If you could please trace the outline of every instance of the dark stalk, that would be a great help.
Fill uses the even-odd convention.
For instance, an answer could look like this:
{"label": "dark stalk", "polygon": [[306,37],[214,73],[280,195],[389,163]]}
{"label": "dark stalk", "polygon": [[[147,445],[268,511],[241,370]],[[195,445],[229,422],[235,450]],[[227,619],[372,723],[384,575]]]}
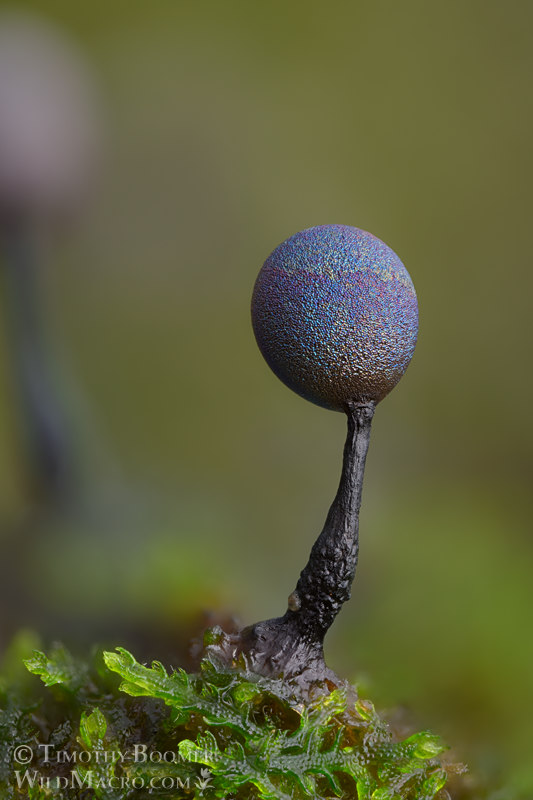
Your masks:
{"label": "dark stalk", "polygon": [[212,647],[232,663],[243,653],[251,670],[264,675],[294,679],[303,689],[328,678],[335,681],[336,677],[327,667],[324,661],[323,646],[325,636],[344,603],[349,599],[358,559],[358,530],[364,472],[375,402],[362,403],[350,403],[347,408],[348,428],[340,484],[321,533],[312,548],[308,563],[301,573],[296,589],[290,596],[285,616],[257,623],[232,636],[225,637]]}

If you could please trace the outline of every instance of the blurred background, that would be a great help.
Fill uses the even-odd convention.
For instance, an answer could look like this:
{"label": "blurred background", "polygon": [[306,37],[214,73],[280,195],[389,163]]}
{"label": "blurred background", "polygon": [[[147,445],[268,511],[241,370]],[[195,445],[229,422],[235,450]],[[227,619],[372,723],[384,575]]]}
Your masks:
{"label": "blurred background", "polygon": [[[378,235],[400,255],[415,282],[420,304],[420,341],[407,375],[376,411],[363,500],[360,561],[353,596],[327,639],[327,662],[341,674],[362,683],[382,707],[406,704],[421,725],[441,732],[464,760],[495,786],[506,783],[533,797],[532,497],[531,254],[533,97],[532,3],[526,2],[334,2],[119,2],[33,1],[2,6],[0,17],[0,197],[2,236],[0,360],[0,547],[2,645],[22,626],[36,629],[47,639],[137,641],[148,652],[161,642],[179,654],[201,611],[236,615],[245,624],[282,613],[337,488],[345,429],[343,416],[315,407],[292,394],[270,373],[254,342],[248,313],[252,286],[264,260],[277,244],[300,229],[327,222],[355,225]],[[26,91],[30,110],[6,146],[21,67],[33,53],[43,84]]]}

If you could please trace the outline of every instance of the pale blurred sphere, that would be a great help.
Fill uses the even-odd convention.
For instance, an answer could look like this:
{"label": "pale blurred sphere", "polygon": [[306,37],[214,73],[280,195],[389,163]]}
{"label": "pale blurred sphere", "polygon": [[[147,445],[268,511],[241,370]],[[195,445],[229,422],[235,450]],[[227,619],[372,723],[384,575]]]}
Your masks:
{"label": "pale blurred sphere", "polygon": [[98,160],[101,138],[99,103],[90,71],[75,46],[59,31],[41,19],[15,12],[2,12],[0,16],[0,210],[3,214],[59,218],[72,215],[86,195]]}

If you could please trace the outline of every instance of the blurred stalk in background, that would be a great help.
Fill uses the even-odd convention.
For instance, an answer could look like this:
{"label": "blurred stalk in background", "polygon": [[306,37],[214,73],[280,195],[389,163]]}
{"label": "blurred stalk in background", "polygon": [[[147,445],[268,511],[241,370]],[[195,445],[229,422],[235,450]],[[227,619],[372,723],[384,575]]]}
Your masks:
{"label": "blurred stalk in background", "polygon": [[61,507],[73,504],[79,481],[73,433],[68,431],[67,413],[47,345],[40,272],[44,269],[44,238],[51,228],[73,217],[87,191],[97,158],[100,122],[89,72],[74,46],[53,27],[36,18],[13,12],[0,15],[0,241],[2,248],[4,287],[4,314],[20,433],[24,444],[26,476],[31,498],[35,494],[43,504]]}

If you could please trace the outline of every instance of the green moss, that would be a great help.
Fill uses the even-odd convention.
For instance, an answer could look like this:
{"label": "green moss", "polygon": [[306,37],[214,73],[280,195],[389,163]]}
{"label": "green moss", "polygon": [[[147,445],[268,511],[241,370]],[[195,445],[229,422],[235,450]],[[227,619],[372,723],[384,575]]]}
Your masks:
{"label": "green moss", "polygon": [[58,645],[47,655],[37,650],[24,662],[29,671],[40,678],[44,686],[13,679],[0,690],[0,785],[2,798],[28,798],[32,800],[70,800],[76,798],[104,800],[204,798],[281,798],[357,798],[361,800],[443,800],[449,796],[444,788],[454,768],[442,762],[443,745],[437,736],[425,731],[402,738],[395,734],[367,700],[359,699],[353,687],[347,685],[314,695],[304,703],[286,682],[266,679],[248,671],[244,660],[233,670],[209,656],[203,660],[197,673],[165,668],[159,661],[144,667],[125,649],[95,654],[90,664],[78,660]]}

